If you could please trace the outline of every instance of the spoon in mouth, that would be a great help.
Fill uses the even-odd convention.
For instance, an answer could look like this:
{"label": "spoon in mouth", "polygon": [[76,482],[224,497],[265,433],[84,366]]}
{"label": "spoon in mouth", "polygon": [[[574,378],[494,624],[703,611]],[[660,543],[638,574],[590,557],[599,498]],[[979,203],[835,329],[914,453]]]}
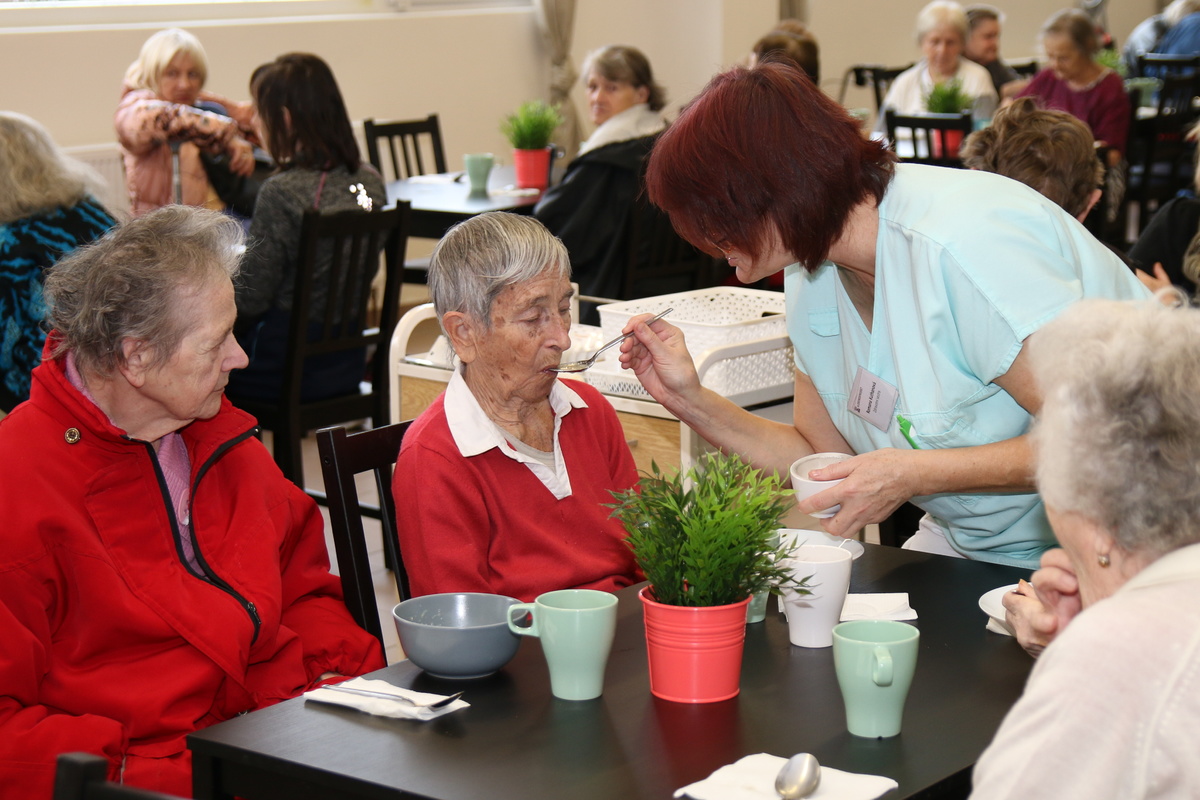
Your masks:
{"label": "spoon in mouth", "polygon": [[[589,358],[581,361],[562,363],[556,367],[550,367],[549,371],[560,373],[576,373],[585,371],[594,365],[602,353],[633,335],[632,331],[629,333],[623,334],[606,343]],[[674,309],[668,308],[647,321],[647,325],[662,318]]]}

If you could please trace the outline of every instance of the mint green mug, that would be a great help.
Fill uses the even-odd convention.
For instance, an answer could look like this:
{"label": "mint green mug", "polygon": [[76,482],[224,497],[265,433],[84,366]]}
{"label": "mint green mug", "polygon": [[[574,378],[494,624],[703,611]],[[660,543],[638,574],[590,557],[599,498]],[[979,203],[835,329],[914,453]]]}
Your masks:
{"label": "mint green mug", "polygon": [[849,732],[856,736],[871,738],[891,737],[900,733],[904,705],[916,666],[919,641],[919,630],[908,623],[888,620],[860,620],[837,624],[833,629],[833,652],[836,675],[843,696]]}
{"label": "mint green mug", "polygon": [[[549,670],[553,695],[563,700],[588,700],[602,695],[605,668],[615,633],[617,600],[614,594],[597,590],[569,589],[542,593],[531,603],[519,603],[509,607],[508,626],[515,634],[539,637]],[[528,613],[531,623],[525,627],[516,625],[513,618],[522,619]]]}

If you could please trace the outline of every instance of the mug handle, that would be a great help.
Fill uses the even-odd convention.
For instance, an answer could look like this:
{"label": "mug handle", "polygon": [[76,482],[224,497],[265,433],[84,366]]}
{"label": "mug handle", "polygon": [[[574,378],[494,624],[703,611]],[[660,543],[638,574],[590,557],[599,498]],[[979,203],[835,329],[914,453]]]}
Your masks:
{"label": "mug handle", "polygon": [[[536,618],[534,611],[535,604],[531,603],[518,603],[509,606],[507,613],[507,621],[509,629],[514,633],[519,635],[539,637],[540,635],[537,625]],[[518,626],[514,621],[514,612],[521,611],[521,617],[528,617],[530,623],[527,627]]]}
{"label": "mug handle", "polygon": [[890,651],[885,647],[877,645],[874,650],[874,660],[872,677],[875,684],[879,686],[890,686],[893,681],[893,660]]}

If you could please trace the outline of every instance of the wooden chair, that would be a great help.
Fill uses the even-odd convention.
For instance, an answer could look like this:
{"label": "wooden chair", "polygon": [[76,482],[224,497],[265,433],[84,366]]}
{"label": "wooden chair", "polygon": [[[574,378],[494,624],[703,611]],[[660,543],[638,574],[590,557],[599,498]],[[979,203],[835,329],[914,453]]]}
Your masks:
{"label": "wooden chair", "polygon": [[[403,437],[412,421],[406,421],[352,434],[340,426],[317,431],[317,441],[328,502],[337,563],[346,604],[356,622],[383,643],[379,612],[367,551],[363,521],[364,516],[380,520],[382,526],[385,561],[394,573],[399,600],[411,597],[408,578],[401,555],[396,524],[396,507],[392,490],[393,467],[397,459]],[[378,507],[359,502],[355,476],[367,472],[373,473],[380,500]]]}
{"label": "wooden chair", "polygon": [[1137,56],[1137,74],[1141,76],[1160,78],[1167,76],[1190,76],[1200,74],[1200,55],[1172,55],[1153,53],[1148,53]]}
{"label": "wooden chair", "polygon": [[1161,79],[1154,116],[1146,118],[1135,117],[1132,124],[1127,155],[1129,167],[1126,202],[1138,207],[1138,230],[1144,229],[1155,209],[1192,184],[1194,176],[1195,143],[1187,141],[1187,133],[1200,117],[1194,102],[1200,91],[1200,57],[1184,57],[1197,66],[1191,73],[1164,74]]}
{"label": "wooden chair", "polygon": [[856,86],[862,87],[870,85],[872,87],[875,104],[876,112],[881,114],[884,100],[892,82],[902,73],[914,65],[910,63],[904,66],[896,67],[888,67],[881,65],[871,65],[865,64],[853,65],[850,70]]}
{"label": "wooden chair", "polygon": [[650,203],[643,193],[639,193],[629,212],[626,231],[627,257],[618,298],[626,300],[675,292],[705,288],[716,284],[715,258],[695,248],[676,233],[667,215]]}
{"label": "wooden chair", "polygon": [[111,783],[106,779],[108,760],[95,754],[75,752],[58,755],[56,765],[56,774],[52,800],[183,800],[177,796]]}
{"label": "wooden chair", "polygon": [[[258,418],[261,427],[274,432],[274,460],[288,478],[304,489],[301,441],[308,430],[369,417],[377,427],[388,419],[389,407],[386,347],[398,319],[404,249],[410,209],[407,202],[390,209],[370,212],[352,211],[326,215],[312,209],[304,214],[300,242],[301,262],[297,272],[280,396],[268,400],[231,395],[232,403]],[[307,358],[340,353],[350,357],[372,346],[380,351],[370,362],[371,392],[360,391],[313,401],[302,400],[302,385]],[[326,307],[317,307],[314,292],[318,254],[333,253],[327,277],[328,289]],[[382,252],[386,277],[377,325],[369,327],[372,284]],[[321,493],[309,492],[320,501],[325,499]],[[310,327],[310,319],[321,321]]]}
{"label": "wooden chair", "polygon": [[1008,66],[1014,70],[1021,79],[1032,79],[1040,70],[1040,66],[1037,59],[1031,58],[1019,61],[1007,62]]}
{"label": "wooden chair", "polygon": [[[386,182],[432,173],[445,173],[447,169],[438,114],[430,114],[425,120],[377,122],[373,119],[364,120],[363,125],[369,162],[378,169]],[[387,161],[382,160],[380,149],[381,140],[386,145]]]}
{"label": "wooden chair", "polygon": [[[896,151],[901,161],[947,167],[962,167],[962,161],[958,154],[962,141],[974,129],[970,111],[959,114],[941,114],[901,115],[888,108],[885,112],[886,132],[892,148]],[[904,138],[904,130],[908,130],[907,139]]]}

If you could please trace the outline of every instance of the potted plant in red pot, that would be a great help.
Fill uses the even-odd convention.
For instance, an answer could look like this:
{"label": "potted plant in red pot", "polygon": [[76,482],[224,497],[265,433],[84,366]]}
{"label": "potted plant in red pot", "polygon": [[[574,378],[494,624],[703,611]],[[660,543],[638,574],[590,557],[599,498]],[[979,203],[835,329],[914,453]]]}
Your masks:
{"label": "potted plant in red pot", "polygon": [[501,126],[501,131],[512,144],[517,185],[522,188],[543,189],[547,188],[551,153],[549,146],[554,131],[563,121],[558,109],[538,100],[523,103],[516,111],[505,118]]}
{"label": "potted plant in red pot", "polygon": [[[961,82],[957,78],[933,84],[925,99],[926,111],[935,114],[953,114],[960,115],[973,107],[976,99],[963,90]],[[932,131],[931,136],[932,157],[956,158],[964,136],[961,131]]]}
{"label": "potted plant in red pot", "polygon": [[753,593],[795,583],[776,563],[774,535],[794,498],[775,475],[768,476],[744,463],[738,456],[709,453],[687,472],[665,477],[654,463],[634,490],[615,494],[614,514],[629,532],[627,541],[649,583],[639,594],[644,606],[651,692],[662,699],[693,703],[725,700],[738,694],[747,606]]}

